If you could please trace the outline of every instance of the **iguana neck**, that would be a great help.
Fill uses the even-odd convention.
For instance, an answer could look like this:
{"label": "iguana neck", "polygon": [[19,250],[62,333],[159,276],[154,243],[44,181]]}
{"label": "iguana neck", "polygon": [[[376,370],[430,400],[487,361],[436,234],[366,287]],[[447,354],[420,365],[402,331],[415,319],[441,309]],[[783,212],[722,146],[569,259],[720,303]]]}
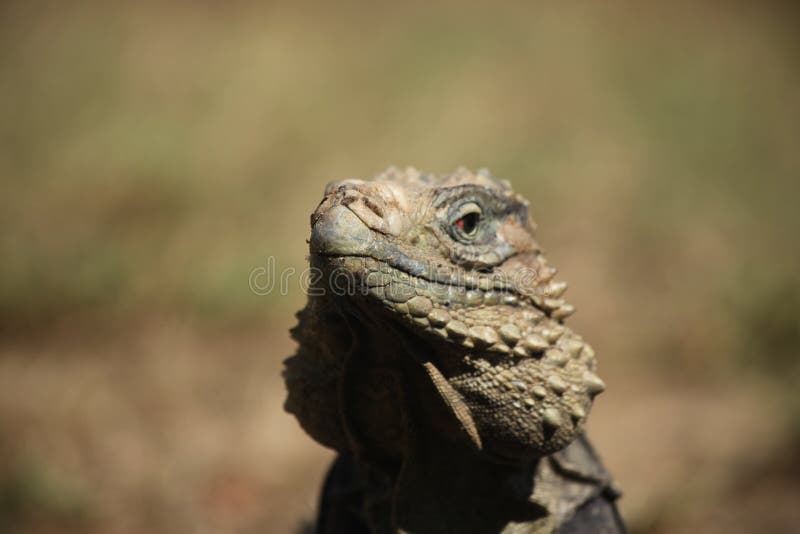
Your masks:
{"label": "iguana neck", "polygon": [[409,402],[415,424],[409,429],[407,452],[399,473],[394,482],[393,501],[393,515],[394,525],[398,531],[425,533],[501,532],[509,522],[534,522],[547,516],[547,510],[530,500],[536,471],[539,461],[533,460],[519,464],[500,464],[488,458],[463,439],[455,441],[436,431],[444,424],[438,417],[430,417],[433,394],[419,397],[424,401],[416,403]]}
{"label": "iguana neck", "polygon": [[[416,351],[423,350],[409,333],[386,326],[376,332],[374,324],[365,324],[353,316],[349,322],[359,341],[349,356],[341,387],[345,422],[357,457],[366,467],[367,500],[365,513],[375,532],[499,532],[511,521],[530,523],[544,518],[548,511],[531,500],[537,460],[513,464],[499,464],[479,451],[424,368],[424,362],[435,355]],[[373,392],[383,390],[386,403],[377,410],[382,417],[365,407],[365,399],[379,400]],[[395,439],[376,440],[375,435],[393,435]],[[365,390],[364,383],[373,385]]]}

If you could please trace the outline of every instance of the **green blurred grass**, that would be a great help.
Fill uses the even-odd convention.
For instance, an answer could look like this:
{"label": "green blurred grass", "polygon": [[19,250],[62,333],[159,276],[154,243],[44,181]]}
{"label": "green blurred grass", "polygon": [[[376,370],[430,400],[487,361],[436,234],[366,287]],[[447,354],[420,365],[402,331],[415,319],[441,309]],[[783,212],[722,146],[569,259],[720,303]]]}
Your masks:
{"label": "green blurred grass", "polygon": [[[460,164],[489,167],[532,197],[537,213],[552,229],[575,201],[598,194],[619,217],[608,240],[633,257],[619,263],[647,272],[656,261],[666,269],[688,270],[669,250],[684,251],[702,228],[739,262],[796,263],[796,247],[789,246],[800,225],[793,206],[799,187],[796,143],[800,133],[797,70],[790,68],[798,48],[789,23],[770,10],[744,6],[659,8],[628,5],[571,8],[442,4],[435,8],[417,4],[380,8],[365,5],[221,6],[94,4],[70,8],[52,2],[47,10],[16,3],[5,7],[2,55],[3,223],[1,289],[3,323],[34,325],[72,313],[138,312],[152,307],[248,316],[282,304],[275,297],[254,301],[241,279],[268,253],[284,259],[287,265],[301,265],[305,220],[325,181],[347,175],[367,176],[392,163],[444,172]],[[711,257],[703,269],[730,268]]]}
{"label": "green blurred grass", "polygon": [[322,5],[250,7],[99,4],[69,8],[53,2],[45,11],[21,4],[7,5],[3,35],[2,134],[3,217],[2,272],[3,322],[33,324],[78,310],[93,312],[140,310],[152,306],[244,315],[261,313],[277,299],[256,303],[238,281],[267,253],[301,265],[305,218],[324,181],[346,175],[368,176],[391,162],[444,172],[458,165],[489,166],[532,197],[539,216],[557,220],[576,196],[601,193],[622,217],[612,239],[635,250],[682,248],[700,226],[709,230],[744,262],[768,255],[771,265],[798,259],[794,247],[786,247],[799,228],[792,204],[798,192],[796,140],[800,134],[796,74],[790,63],[797,49],[789,25],[765,9],[647,8],[624,5],[603,9],[478,5],[463,11],[454,5],[373,7],[352,4],[336,9]]}
{"label": "green blurred grass", "polygon": [[303,269],[309,216],[328,180],[371,176],[391,164],[444,173],[460,165],[489,168],[531,199],[542,242],[572,287],[570,295],[580,310],[574,323],[600,350],[622,396],[643,372],[676,392],[722,384],[767,384],[781,428],[800,427],[793,390],[797,375],[800,304],[797,293],[800,174],[800,43],[796,31],[797,11],[786,3],[646,3],[474,3],[362,3],[111,3],[5,2],[0,7],[0,341],[39,340],[44,360],[62,352],[61,325],[78,338],[107,330],[115,346],[149,320],[167,317],[206,333],[266,324],[269,348],[305,298],[296,284],[289,295],[256,296],[248,288],[248,274],[275,255],[278,268]]}

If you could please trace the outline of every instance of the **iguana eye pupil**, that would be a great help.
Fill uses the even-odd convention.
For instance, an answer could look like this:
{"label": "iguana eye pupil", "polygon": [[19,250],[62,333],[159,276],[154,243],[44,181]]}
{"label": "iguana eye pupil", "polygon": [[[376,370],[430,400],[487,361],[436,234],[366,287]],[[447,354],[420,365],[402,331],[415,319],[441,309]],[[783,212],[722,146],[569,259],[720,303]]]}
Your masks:
{"label": "iguana eye pupil", "polygon": [[472,212],[467,214],[460,218],[456,221],[456,225],[462,233],[468,236],[472,236],[476,234],[479,220],[480,220],[480,214],[476,212]]}

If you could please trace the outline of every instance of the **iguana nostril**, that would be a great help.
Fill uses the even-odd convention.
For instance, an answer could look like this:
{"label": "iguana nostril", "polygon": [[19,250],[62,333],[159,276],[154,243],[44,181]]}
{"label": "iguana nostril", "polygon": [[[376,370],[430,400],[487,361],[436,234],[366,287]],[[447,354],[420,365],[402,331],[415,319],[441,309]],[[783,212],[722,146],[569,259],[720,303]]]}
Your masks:
{"label": "iguana nostril", "polygon": [[364,205],[368,208],[376,215],[381,218],[385,217],[382,209],[375,203],[365,196],[361,200]]}
{"label": "iguana nostril", "polygon": [[346,180],[341,180],[329,182],[325,187],[325,196],[329,195],[335,192],[340,189],[346,188],[348,186],[357,186],[366,183],[365,181],[357,179],[344,179]]}

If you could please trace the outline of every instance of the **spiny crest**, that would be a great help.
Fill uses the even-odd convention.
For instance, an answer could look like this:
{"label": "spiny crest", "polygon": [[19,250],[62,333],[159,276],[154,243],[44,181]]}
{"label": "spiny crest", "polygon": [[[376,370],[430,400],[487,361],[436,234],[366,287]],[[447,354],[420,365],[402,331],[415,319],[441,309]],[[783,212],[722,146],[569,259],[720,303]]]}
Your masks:
{"label": "spiny crest", "polygon": [[458,185],[473,184],[503,191],[512,191],[510,183],[506,180],[500,180],[493,177],[488,169],[484,168],[474,172],[464,167],[460,167],[453,172],[448,174],[439,175],[428,173],[424,173],[413,167],[408,167],[401,169],[392,166],[375,176],[371,181],[385,181],[399,183],[409,187],[420,188],[443,187]]}

